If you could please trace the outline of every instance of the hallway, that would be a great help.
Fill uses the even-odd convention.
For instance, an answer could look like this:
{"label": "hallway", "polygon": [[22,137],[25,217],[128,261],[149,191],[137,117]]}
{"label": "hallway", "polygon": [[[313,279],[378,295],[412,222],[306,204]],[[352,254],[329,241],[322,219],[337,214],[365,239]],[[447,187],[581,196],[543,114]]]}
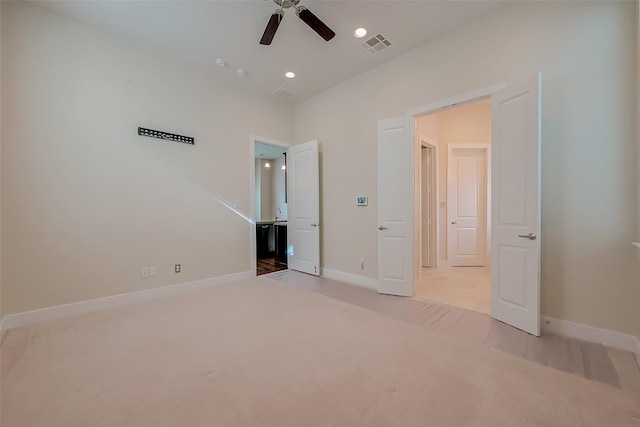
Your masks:
{"label": "hallway", "polygon": [[486,267],[450,267],[436,269],[422,268],[415,287],[415,298],[423,301],[440,303],[483,313],[490,314],[490,269]]}

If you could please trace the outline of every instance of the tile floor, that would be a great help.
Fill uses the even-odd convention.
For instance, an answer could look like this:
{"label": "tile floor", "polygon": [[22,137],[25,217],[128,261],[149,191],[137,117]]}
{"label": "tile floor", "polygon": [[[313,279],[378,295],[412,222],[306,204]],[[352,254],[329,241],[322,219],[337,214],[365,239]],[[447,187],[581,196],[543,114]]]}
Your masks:
{"label": "tile floor", "polygon": [[415,298],[423,301],[440,303],[483,313],[490,314],[490,269],[486,267],[450,267],[437,269],[427,268],[422,268],[421,273],[416,283]]}

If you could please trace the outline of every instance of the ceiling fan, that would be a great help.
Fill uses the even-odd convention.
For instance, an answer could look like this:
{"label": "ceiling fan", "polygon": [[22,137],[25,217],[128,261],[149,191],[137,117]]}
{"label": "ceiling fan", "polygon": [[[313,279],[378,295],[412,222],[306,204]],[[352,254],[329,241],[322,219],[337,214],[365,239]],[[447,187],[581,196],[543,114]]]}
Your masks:
{"label": "ceiling fan", "polygon": [[315,15],[304,6],[298,6],[299,0],[272,0],[280,7],[271,16],[268,22],[263,35],[260,41],[260,44],[265,45],[270,45],[281,22],[284,17],[284,10],[292,7],[296,9],[296,15],[326,41],[330,40],[335,36],[335,32],[331,29]]}

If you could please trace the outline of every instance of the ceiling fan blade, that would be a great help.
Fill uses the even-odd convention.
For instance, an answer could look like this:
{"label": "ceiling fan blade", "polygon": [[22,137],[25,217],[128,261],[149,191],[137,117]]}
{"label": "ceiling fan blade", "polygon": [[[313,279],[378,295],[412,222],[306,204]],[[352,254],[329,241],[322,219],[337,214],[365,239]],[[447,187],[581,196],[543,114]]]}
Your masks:
{"label": "ceiling fan blade", "polygon": [[266,45],[270,45],[281,22],[283,18],[283,12],[280,10],[278,10],[272,14],[268,22],[262,37],[259,44]]}
{"label": "ceiling fan blade", "polygon": [[299,6],[296,11],[297,16],[303,21],[325,40],[328,41],[332,39],[335,36],[335,32],[331,29],[315,15],[304,6]]}

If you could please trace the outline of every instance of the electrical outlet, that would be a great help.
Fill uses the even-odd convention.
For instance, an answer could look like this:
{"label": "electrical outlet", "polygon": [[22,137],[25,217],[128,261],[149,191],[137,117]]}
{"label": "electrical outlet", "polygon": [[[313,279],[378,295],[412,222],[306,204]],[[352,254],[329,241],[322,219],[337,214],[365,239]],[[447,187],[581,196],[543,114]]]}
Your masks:
{"label": "electrical outlet", "polygon": [[361,257],[360,260],[360,269],[364,269],[365,262],[365,258],[363,257]]}
{"label": "electrical outlet", "polygon": [[146,267],[140,269],[140,274],[141,278],[145,278],[149,277],[149,269]]}
{"label": "electrical outlet", "polygon": [[446,206],[446,202],[442,201],[440,203],[440,208],[446,208],[447,204]]}
{"label": "electrical outlet", "polygon": [[174,269],[175,273],[180,273],[181,271],[181,264],[175,264],[175,268]]}
{"label": "electrical outlet", "polygon": [[156,276],[157,272],[156,266],[150,266],[149,269],[149,277]]}

